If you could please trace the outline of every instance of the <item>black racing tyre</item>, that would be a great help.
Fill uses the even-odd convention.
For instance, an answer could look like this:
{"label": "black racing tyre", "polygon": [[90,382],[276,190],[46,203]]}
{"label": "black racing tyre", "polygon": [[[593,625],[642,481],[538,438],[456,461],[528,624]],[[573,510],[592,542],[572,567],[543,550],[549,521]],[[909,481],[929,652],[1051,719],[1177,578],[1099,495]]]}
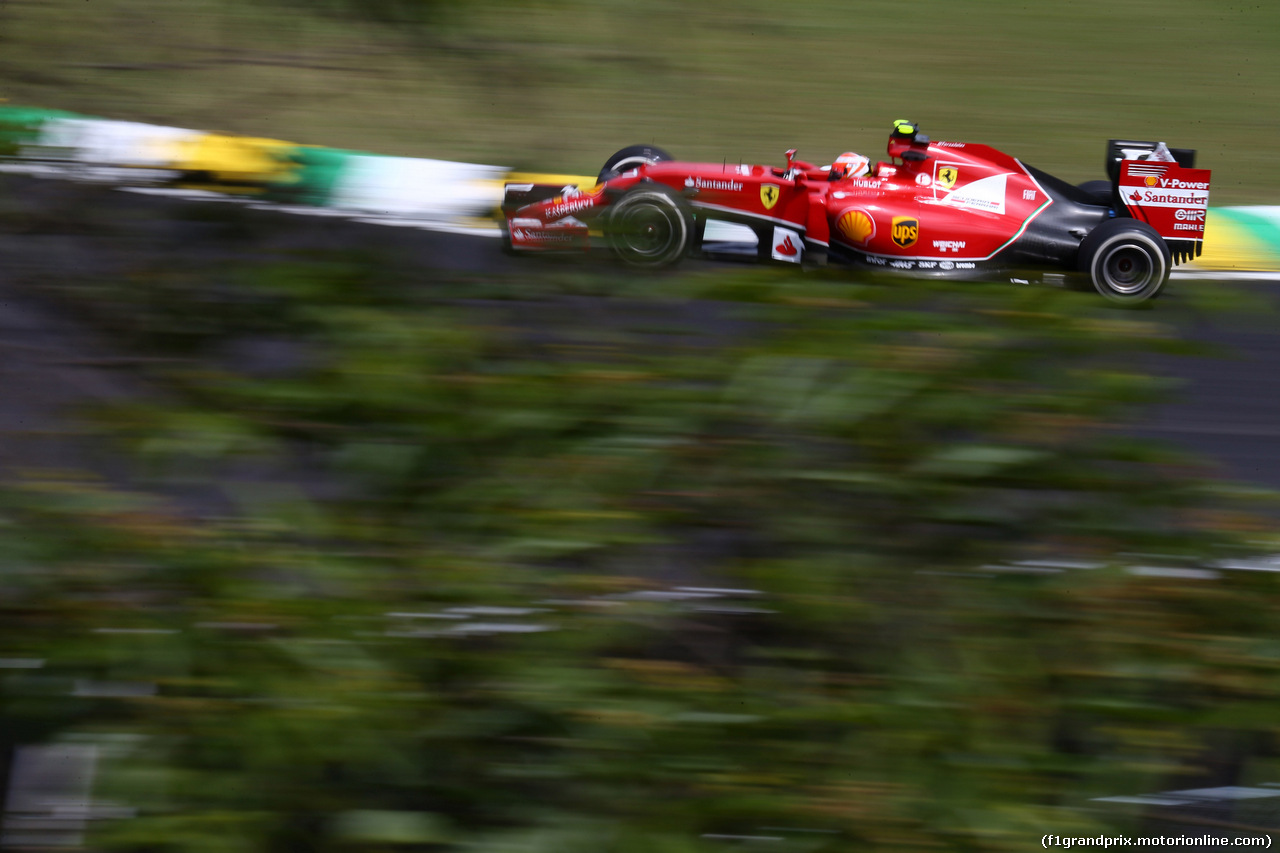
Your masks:
{"label": "black racing tyre", "polygon": [[1104,206],[1110,206],[1113,194],[1113,186],[1110,180],[1090,180],[1077,185],[1077,187],[1084,195],[1088,197],[1091,203]]}
{"label": "black racing tyre", "polygon": [[632,145],[618,151],[607,159],[599,174],[597,182],[602,183],[641,165],[673,160],[672,155],[660,148],[650,145]]}
{"label": "black racing tyre", "polygon": [[603,225],[604,234],[610,246],[620,259],[630,267],[655,268],[676,264],[685,253],[691,239],[691,220],[681,200],[669,193],[651,186],[642,185],[628,193],[611,206]]}
{"label": "black racing tyre", "polygon": [[1078,269],[1088,275],[1095,289],[1103,296],[1116,303],[1134,305],[1155,297],[1167,281],[1172,267],[1171,253],[1166,243],[1150,225],[1133,219],[1118,218],[1107,220],[1092,230],[1081,243],[1078,256]]}

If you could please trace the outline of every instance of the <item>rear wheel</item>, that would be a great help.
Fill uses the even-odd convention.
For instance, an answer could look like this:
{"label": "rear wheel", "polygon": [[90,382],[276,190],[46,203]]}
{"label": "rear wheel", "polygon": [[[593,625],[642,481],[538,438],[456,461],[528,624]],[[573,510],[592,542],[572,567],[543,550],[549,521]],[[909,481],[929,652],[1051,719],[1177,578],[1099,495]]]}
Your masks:
{"label": "rear wheel", "polygon": [[1149,224],[1129,219],[1112,219],[1104,222],[1088,234],[1080,246],[1078,260],[1079,269],[1088,274],[1095,289],[1107,299],[1120,304],[1138,304],[1156,296],[1168,279],[1172,267],[1171,253],[1166,243]]}
{"label": "rear wheel", "polygon": [[638,166],[671,160],[675,159],[668,152],[655,146],[647,145],[633,145],[620,150],[607,159],[598,176],[598,182],[602,183]]}
{"label": "rear wheel", "polygon": [[611,207],[604,225],[604,232],[610,246],[623,262],[633,267],[652,268],[673,265],[684,255],[690,240],[690,221],[680,201],[668,193],[655,189],[639,188],[625,195]]}
{"label": "rear wheel", "polygon": [[1110,180],[1090,180],[1077,185],[1078,189],[1089,198],[1091,203],[1102,206],[1110,206],[1112,200],[1113,186]]}

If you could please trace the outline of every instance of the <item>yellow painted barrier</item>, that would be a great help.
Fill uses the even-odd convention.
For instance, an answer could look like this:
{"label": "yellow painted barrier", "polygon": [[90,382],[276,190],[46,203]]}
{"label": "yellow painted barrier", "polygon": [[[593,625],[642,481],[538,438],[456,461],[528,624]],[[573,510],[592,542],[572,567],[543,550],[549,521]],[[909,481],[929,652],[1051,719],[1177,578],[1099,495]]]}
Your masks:
{"label": "yellow painted barrier", "polygon": [[524,183],[576,185],[584,190],[592,188],[598,183],[596,177],[575,175],[514,172],[505,176],[504,183]]}
{"label": "yellow painted barrier", "polygon": [[1194,268],[1218,271],[1259,271],[1280,269],[1280,246],[1273,241],[1275,225],[1245,209],[1211,209],[1207,219],[1202,253],[1193,264]]}
{"label": "yellow painted barrier", "polygon": [[185,173],[192,181],[260,187],[269,183],[285,181],[296,167],[289,156],[299,148],[298,144],[273,139],[206,133],[189,139],[176,141],[171,144],[169,154],[173,169]]}

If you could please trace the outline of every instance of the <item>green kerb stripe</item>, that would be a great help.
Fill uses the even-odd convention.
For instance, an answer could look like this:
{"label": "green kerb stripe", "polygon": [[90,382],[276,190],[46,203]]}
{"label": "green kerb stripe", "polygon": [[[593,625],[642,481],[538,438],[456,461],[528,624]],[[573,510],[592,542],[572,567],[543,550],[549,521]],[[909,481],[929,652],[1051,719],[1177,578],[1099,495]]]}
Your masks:
{"label": "green kerb stripe", "polygon": [[1227,219],[1249,232],[1251,236],[1274,251],[1280,251],[1280,207],[1250,208],[1216,208],[1214,213]]}

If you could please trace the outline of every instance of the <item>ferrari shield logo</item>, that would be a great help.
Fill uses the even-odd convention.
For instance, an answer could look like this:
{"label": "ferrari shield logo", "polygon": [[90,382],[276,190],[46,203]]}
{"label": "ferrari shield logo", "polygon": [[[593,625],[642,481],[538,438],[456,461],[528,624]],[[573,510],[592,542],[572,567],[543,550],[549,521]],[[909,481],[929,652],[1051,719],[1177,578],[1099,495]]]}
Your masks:
{"label": "ferrari shield logo", "polygon": [[948,191],[954,188],[956,182],[958,177],[958,167],[947,165],[942,165],[937,170],[935,181],[936,185],[940,188]]}
{"label": "ferrari shield logo", "polygon": [[915,244],[918,238],[919,222],[915,217],[893,217],[891,225],[891,238],[893,243],[903,248],[908,248]]}
{"label": "ferrari shield logo", "polygon": [[763,207],[767,210],[771,209],[777,203],[780,193],[780,189],[778,185],[770,184],[763,184],[760,189],[760,196]]}

